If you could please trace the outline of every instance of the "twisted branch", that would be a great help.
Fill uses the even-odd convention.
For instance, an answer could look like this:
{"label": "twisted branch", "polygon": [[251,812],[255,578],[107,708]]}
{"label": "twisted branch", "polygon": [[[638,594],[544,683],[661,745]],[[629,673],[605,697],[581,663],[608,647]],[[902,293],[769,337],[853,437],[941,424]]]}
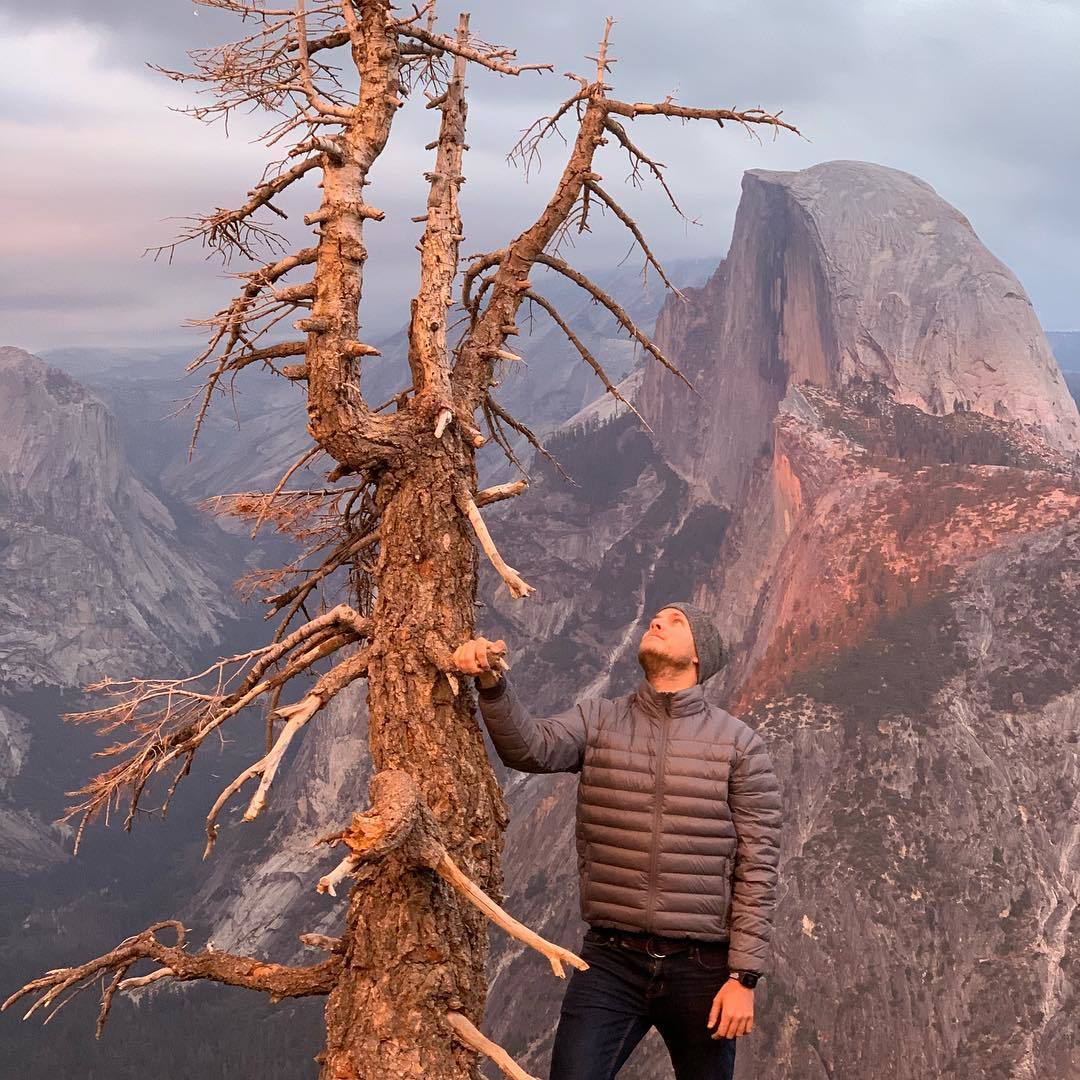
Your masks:
{"label": "twisted branch", "polygon": [[[24,985],[0,1005],[0,1011],[6,1010],[25,997],[40,995],[22,1018],[28,1019],[40,1010],[47,1010],[46,1023],[72,998],[111,973],[112,980],[103,986],[95,1035],[100,1038],[116,993],[131,990],[166,977],[181,981],[205,980],[266,992],[275,1003],[287,998],[324,995],[333,990],[341,964],[340,956],[332,955],[320,963],[307,967],[291,967],[217,951],[187,952],[184,927],[178,922],[171,920],[157,923],[135,936],[128,938],[108,953],[79,966],[55,969]],[[127,980],[124,976],[131,967],[142,960],[151,960],[162,966],[148,975]],[[167,928],[176,932],[176,945],[169,946],[158,940],[157,933]],[[55,1004],[69,990],[70,996]]]}

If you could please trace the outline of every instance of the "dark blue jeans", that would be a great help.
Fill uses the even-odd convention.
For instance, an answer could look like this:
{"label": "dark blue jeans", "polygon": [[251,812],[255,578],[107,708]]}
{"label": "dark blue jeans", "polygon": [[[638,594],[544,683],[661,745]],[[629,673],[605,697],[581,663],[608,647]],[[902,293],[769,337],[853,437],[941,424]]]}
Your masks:
{"label": "dark blue jeans", "polygon": [[728,977],[727,948],[682,952],[661,959],[612,943],[601,943],[593,930],[586,932],[580,955],[590,966],[587,971],[573,970],[563,1002],[552,1057],[550,1080],[612,1080],[648,1031],[655,1025],[668,1047],[677,1080],[732,1080],[737,1038],[714,1038],[706,1025],[714,997]]}

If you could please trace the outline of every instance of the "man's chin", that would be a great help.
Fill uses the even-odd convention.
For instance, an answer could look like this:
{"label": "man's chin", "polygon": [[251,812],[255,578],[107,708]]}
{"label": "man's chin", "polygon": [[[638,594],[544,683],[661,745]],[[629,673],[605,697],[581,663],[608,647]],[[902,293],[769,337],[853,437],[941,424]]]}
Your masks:
{"label": "man's chin", "polygon": [[638,658],[639,664],[644,667],[648,664],[665,663],[669,663],[670,659],[665,652],[654,646],[644,644],[639,647]]}
{"label": "man's chin", "polygon": [[638,661],[647,678],[651,678],[657,675],[679,674],[681,668],[666,651],[648,645],[644,645],[639,648]]}

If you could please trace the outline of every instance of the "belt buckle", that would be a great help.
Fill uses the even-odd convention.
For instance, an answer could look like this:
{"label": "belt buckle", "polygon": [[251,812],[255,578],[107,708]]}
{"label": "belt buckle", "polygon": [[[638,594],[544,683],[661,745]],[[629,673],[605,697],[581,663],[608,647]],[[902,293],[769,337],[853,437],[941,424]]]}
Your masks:
{"label": "belt buckle", "polygon": [[658,954],[653,952],[651,948],[651,943],[655,935],[650,935],[646,940],[645,945],[647,954],[654,958],[664,958],[669,954]]}

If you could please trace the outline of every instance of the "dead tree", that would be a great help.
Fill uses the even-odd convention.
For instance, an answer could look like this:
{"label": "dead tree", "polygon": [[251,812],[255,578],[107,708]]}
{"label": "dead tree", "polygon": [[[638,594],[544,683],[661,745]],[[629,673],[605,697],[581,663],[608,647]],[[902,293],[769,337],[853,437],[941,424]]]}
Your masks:
{"label": "dead tree", "polygon": [[[514,51],[474,38],[463,14],[452,36],[437,31],[433,0],[403,16],[386,0],[345,0],[271,8],[250,0],[194,0],[236,13],[251,32],[235,43],[191,53],[196,70],[165,74],[209,91],[212,100],[189,111],[208,122],[253,105],[274,117],[265,143],[292,145],[237,207],[197,218],[167,250],[190,240],[247,261],[236,298],[207,323],[210,344],[190,367],[207,373],[194,436],[212,402],[244,369],[260,367],[306,385],[311,446],[273,490],[226,499],[230,511],[291,531],[306,543],[297,562],[260,580],[279,626],[271,644],[186,679],[98,683],[112,703],[76,717],[118,737],[104,752],[117,763],[89,783],[71,812],[86,822],[126,800],[129,827],[151,780],[171,777],[166,804],[205,741],[250,706],[267,707],[266,752],[223,790],[207,820],[209,855],[223,806],[253,784],[244,821],[262,812],[285,750],[326,703],[355,680],[366,678],[373,777],[369,808],[329,841],[346,845],[349,855],[317,885],[326,892],[352,883],[342,938],[308,938],[328,958],[311,967],[291,967],[215,952],[190,952],[178,923],[153,926],[85,965],[50,971],[9,998],[39,995],[30,1012],[59,1008],[74,993],[102,981],[99,1033],[116,993],[154,981],[206,979],[262,990],[273,998],[328,995],[321,1078],[457,1080],[477,1076],[477,1053],[488,1054],[511,1077],[525,1074],[478,1031],[485,1009],[488,920],[546,954],[556,974],[583,961],[516,924],[490,897],[501,897],[501,852],[508,814],[474,716],[471,688],[451,668],[452,649],[473,635],[479,546],[517,599],[533,591],[494,546],[480,511],[486,504],[518,495],[526,482],[477,491],[476,452],[490,437],[513,459],[510,431],[546,453],[534,434],[495,400],[499,373],[520,358],[508,345],[522,304],[532,300],[556,322],[610,394],[621,396],[603,368],[530,278],[538,264],[566,277],[592,297],[660,364],[683,376],[612,297],[554,253],[567,230],[585,231],[595,209],[613,213],[670,287],[642,232],[604,184],[593,160],[605,144],[627,154],[634,181],[652,177],[675,204],[661,165],[640,148],[627,122],[649,116],[796,130],[767,112],[623,101],[610,96],[609,18],[589,78],[571,75],[573,94],[525,133],[510,155],[528,165],[560,123],[577,126],[564,168],[538,219],[503,248],[462,259],[463,227],[458,205],[466,143],[465,73],[470,65],[509,77],[550,65],[517,65]],[[437,120],[423,233],[408,338],[411,385],[378,407],[362,396],[362,371],[379,353],[358,335],[367,224],[385,217],[365,196],[399,110],[420,88]],[[290,252],[266,214],[284,215],[273,200],[310,176],[318,176],[322,200],[303,220],[315,231],[312,245]],[[317,458],[327,459],[327,486],[313,491],[287,489],[292,474]],[[456,337],[447,319],[456,298],[467,315]],[[157,965],[144,976],[127,973],[143,959]],[[346,574],[342,603],[329,597]],[[286,319],[300,334],[280,341]]]}

